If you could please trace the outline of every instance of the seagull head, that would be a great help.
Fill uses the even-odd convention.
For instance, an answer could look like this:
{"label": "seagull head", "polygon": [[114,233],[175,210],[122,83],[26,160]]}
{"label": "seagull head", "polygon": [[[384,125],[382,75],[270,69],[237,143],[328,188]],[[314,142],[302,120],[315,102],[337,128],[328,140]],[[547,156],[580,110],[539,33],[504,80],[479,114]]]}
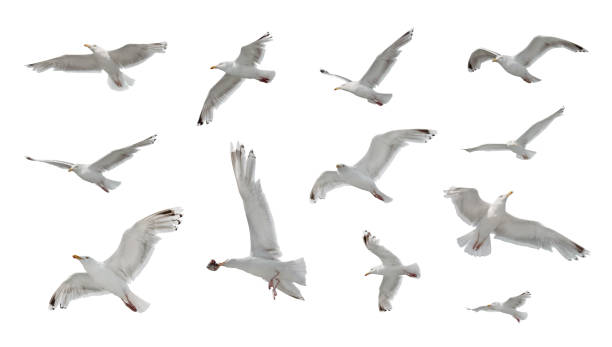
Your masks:
{"label": "seagull head", "polygon": [[498,56],[492,59],[492,62],[501,63],[503,63],[505,60],[505,56],[500,56],[502,55]]}
{"label": "seagull head", "polygon": [[104,50],[100,47],[94,44],[84,44],[84,46],[91,50],[93,53],[97,53],[102,51]]}
{"label": "seagull head", "polygon": [[375,274],[379,275],[382,274],[382,269],[379,267],[374,267],[370,269],[365,275],[366,276],[370,275]]}
{"label": "seagull head", "polygon": [[226,263],[224,262],[218,263],[213,259],[212,259],[207,266],[207,270],[208,269],[212,271],[216,271],[222,266]]}
{"label": "seagull head", "polygon": [[340,170],[346,168],[346,165],[344,164],[337,164],[336,167],[336,169]]}
{"label": "seagull head", "polygon": [[211,69],[218,69],[224,71],[226,71],[231,64],[231,62],[222,62],[216,65],[211,66],[210,70]]}
{"label": "seagull head", "polygon": [[74,255],[72,257],[75,259],[79,260],[81,263],[85,263],[90,261],[93,259],[88,256],[84,256]]}
{"label": "seagull head", "polygon": [[73,172],[73,171],[77,172],[80,168],[80,165],[77,164],[72,166],[68,169],[68,172]]}
{"label": "seagull head", "polygon": [[339,87],[334,88],[334,91],[339,90],[347,90],[346,85],[347,84],[342,84],[344,85],[340,85]]}

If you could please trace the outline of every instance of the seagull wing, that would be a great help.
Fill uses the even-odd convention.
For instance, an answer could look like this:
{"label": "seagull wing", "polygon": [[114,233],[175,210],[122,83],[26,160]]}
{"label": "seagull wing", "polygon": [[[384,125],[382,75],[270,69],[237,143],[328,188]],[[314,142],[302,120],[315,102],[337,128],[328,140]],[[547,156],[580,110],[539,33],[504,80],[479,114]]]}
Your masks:
{"label": "seagull wing", "polygon": [[486,305],[485,306],[481,306],[474,308],[466,308],[469,310],[477,312],[488,308],[490,307]]}
{"label": "seagull wing", "polygon": [[384,266],[388,266],[401,265],[400,259],[387,249],[379,244],[379,240],[368,231],[364,231],[363,239],[367,249],[369,250],[379,258]]}
{"label": "seagull wing", "polygon": [[503,144],[484,144],[479,146],[465,149],[464,150],[468,152],[479,151],[499,151],[508,150],[508,149],[507,145]]}
{"label": "seagull wing", "polygon": [[341,178],[336,171],[324,171],[319,177],[316,181],[311,191],[310,196],[311,201],[315,202],[319,199],[324,199],[327,193],[328,192],[338,187],[342,186],[346,184]]}
{"label": "seagull wing", "polygon": [[272,38],[269,33],[267,33],[255,41],[241,48],[241,51],[236,61],[239,65],[254,65],[260,63],[265,53],[265,44],[273,39]]}
{"label": "seagull wing", "polygon": [[402,278],[399,276],[394,276],[384,275],[379,288],[379,311],[390,311],[392,307],[390,302],[393,298],[397,292],[401,284]]}
{"label": "seagull wing", "polygon": [[471,53],[468,63],[468,71],[472,72],[479,69],[482,63],[486,61],[491,60],[500,55],[495,52],[485,49],[478,49]]}
{"label": "seagull wing", "polygon": [[167,47],[167,42],[159,42],[161,43],[143,44],[128,44],[118,49],[108,52],[113,61],[123,67],[129,67],[137,65],[143,62],[156,53],[164,53]]}
{"label": "seagull wing", "polygon": [[277,242],[273,219],[266,199],[261,187],[259,180],[255,181],[254,175],[255,171],[256,158],[252,150],[246,158],[244,147],[239,144],[235,151],[232,149],[231,156],[234,172],[239,192],[242,198],[249,228],[251,244],[251,255],[257,257],[269,259],[278,259],[282,254]]}
{"label": "seagull wing", "polygon": [[37,72],[42,72],[51,68],[60,71],[78,71],[82,72],[87,71],[100,71],[101,67],[95,59],[93,54],[86,55],[65,55],[36,63],[25,65]]}
{"label": "seagull wing", "polygon": [[338,78],[344,80],[346,82],[352,82],[351,80],[345,77],[338,75],[329,73],[327,70],[321,69],[320,68],[320,72],[323,74]]}
{"label": "seagull wing", "polygon": [[198,125],[202,125],[204,122],[208,123],[212,122],[214,109],[218,107],[222,103],[238,88],[242,81],[241,78],[225,74],[210,90],[205,101],[198,121]]}
{"label": "seagull wing", "polygon": [[583,257],[589,253],[586,249],[557,232],[544,226],[538,222],[520,219],[508,214],[507,214],[499,225],[495,228],[495,237],[503,241],[523,246],[552,251],[552,248],[556,248],[562,256],[569,260],[578,259],[578,256]]}
{"label": "seagull wing", "polygon": [[36,161],[45,163],[64,169],[70,169],[75,164],[71,163],[62,161],[52,160],[42,160],[31,158],[33,157],[26,156],[26,159],[33,161]]}
{"label": "seagull wing", "polygon": [[562,47],[575,52],[587,52],[587,50],[580,46],[569,41],[554,37],[540,36],[536,36],[524,50],[517,54],[514,58],[519,62],[528,68],[532,64],[550,49]]}
{"label": "seagull wing", "polygon": [[445,197],[451,198],[456,210],[457,215],[466,223],[473,226],[477,225],[486,214],[490,206],[491,205],[481,199],[477,190],[473,188],[458,188],[452,187],[445,191]]}
{"label": "seagull wing", "polygon": [[360,83],[369,87],[373,88],[380,84],[395,63],[401,51],[399,50],[402,46],[411,41],[413,33],[413,28],[403,35],[380,54],[377,57],[363,77],[361,78]]}
{"label": "seagull wing", "polygon": [[58,306],[61,308],[67,308],[70,301],[80,298],[89,296],[106,294],[107,292],[103,289],[86,273],[74,273],[60,285],[51,298],[49,302],[49,309],[53,310]]}
{"label": "seagull wing", "polygon": [[413,129],[409,130],[396,130],[375,136],[372,140],[368,151],[364,157],[354,166],[375,180],[382,175],[399,150],[409,142],[424,143],[431,139],[436,134],[436,130],[420,129]]}
{"label": "seagull wing", "polygon": [[142,270],[148,262],[153,252],[155,245],[160,239],[157,234],[163,232],[171,232],[175,231],[181,222],[182,212],[182,208],[172,208],[157,212],[139,221],[130,228],[124,232],[118,248],[104,263],[106,267],[110,269],[127,282],[133,280]]}
{"label": "seagull wing", "polygon": [[525,292],[517,296],[509,298],[509,299],[502,304],[504,306],[510,308],[515,309],[523,305],[526,301],[526,299],[530,298],[531,296],[530,292]]}
{"label": "seagull wing", "polygon": [[565,108],[563,107],[550,116],[538,122],[533,125],[523,134],[516,140],[517,143],[524,146],[531,141],[547,128],[552,121],[563,114]]}
{"label": "seagull wing", "polygon": [[152,144],[156,141],[156,134],[146,139],[130,146],[112,151],[108,154],[90,165],[90,169],[102,172],[110,170],[121,164],[127,160],[133,157],[133,154],[137,152],[140,147]]}

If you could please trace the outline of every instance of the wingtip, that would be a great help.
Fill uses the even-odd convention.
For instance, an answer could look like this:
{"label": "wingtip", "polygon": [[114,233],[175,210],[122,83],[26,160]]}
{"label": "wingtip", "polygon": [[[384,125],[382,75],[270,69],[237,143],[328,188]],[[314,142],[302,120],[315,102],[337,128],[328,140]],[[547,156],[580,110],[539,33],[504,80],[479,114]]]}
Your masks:
{"label": "wingtip", "polygon": [[33,158],[29,156],[25,156],[26,159],[31,161],[35,161],[34,160]]}

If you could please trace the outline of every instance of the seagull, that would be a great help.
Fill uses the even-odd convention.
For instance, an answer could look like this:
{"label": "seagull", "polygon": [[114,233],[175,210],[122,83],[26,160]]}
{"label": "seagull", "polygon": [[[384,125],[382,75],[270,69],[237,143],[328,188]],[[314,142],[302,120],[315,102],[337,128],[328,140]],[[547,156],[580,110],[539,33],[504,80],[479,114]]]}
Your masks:
{"label": "seagull", "polygon": [[153,252],[155,245],[160,239],[156,234],[164,232],[173,232],[181,222],[182,208],[171,208],[153,214],[141,220],[125,231],[118,248],[105,262],[99,262],[88,256],[73,255],[73,258],[78,260],[87,272],[74,273],[60,285],[49,301],[49,309],[54,310],[57,306],[65,310],[71,301],[83,297],[95,295],[113,294],[119,297],[129,309],[135,312],[145,312],[150,305],[131,291],[128,284],[135,279],[147,264]]}
{"label": "seagull", "polygon": [[231,158],[238,189],[242,198],[250,232],[251,248],[250,256],[242,258],[232,258],[218,264],[213,258],[206,267],[212,271],[217,271],[221,266],[240,269],[250,274],[263,279],[268,283],[268,289],[272,289],[273,300],[277,295],[277,289],[293,298],[304,300],[300,291],[294,284],[306,285],[306,266],[303,258],[291,261],[284,262],[279,259],[282,255],[277,242],[274,224],[268,204],[262,190],[259,180],[255,181],[255,172],[256,158],[252,150],[246,158],[244,146],[239,144],[236,149],[232,148]]}
{"label": "seagull", "polygon": [[528,46],[515,56],[501,55],[495,52],[485,49],[477,49],[471,55],[468,64],[468,71],[472,72],[479,69],[481,64],[486,61],[491,60],[498,63],[509,73],[519,77],[528,83],[539,82],[540,79],[530,74],[527,68],[531,66],[534,62],[550,49],[562,47],[575,52],[589,52],[585,49],[577,44],[559,38],[546,36],[535,36]]}
{"label": "seagull", "polygon": [[376,185],[375,182],[384,172],[401,148],[405,146],[408,142],[425,143],[436,135],[436,131],[428,129],[411,129],[409,130],[396,130],[375,136],[372,140],[368,151],[364,157],[357,163],[353,166],[342,164],[336,165],[336,171],[326,171],[322,173],[315,183],[310,194],[311,201],[315,202],[319,199],[325,199],[327,192],[336,188],[347,184],[369,192],[375,197],[380,200],[387,203],[392,201],[392,198],[381,192]]}
{"label": "seagull", "polygon": [[528,298],[531,298],[531,293],[527,291],[523,293],[518,296],[509,298],[508,300],[503,303],[495,302],[491,304],[474,308],[469,308],[467,309],[476,312],[480,311],[499,312],[508,314],[512,316],[520,323],[521,320],[526,320],[528,315],[526,312],[522,312],[515,310],[519,307],[523,305]]}
{"label": "seagull", "polygon": [[552,121],[563,114],[565,108],[563,107],[552,115],[534,124],[524,133],[517,139],[504,144],[486,144],[471,148],[463,149],[468,152],[481,151],[510,151],[516,154],[516,157],[523,160],[531,159],[536,153],[535,151],[528,150],[524,147],[547,128]]}
{"label": "seagull", "polygon": [[36,63],[26,65],[35,71],[42,72],[51,68],[58,71],[79,72],[94,72],[105,71],[108,75],[111,88],[117,90],[126,89],[134,83],[134,80],[122,72],[121,69],[131,67],[141,63],[156,53],[164,53],[167,46],[166,42],[146,44],[128,44],[118,49],[108,51],[98,45],[92,44],[85,44],[84,46],[91,50],[93,54],[81,55],[66,55]]}
{"label": "seagull", "polygon": [[452,187],[444,192],[446,197],[451,199],[458,215],[463,221],[476,228],[457,240],[460,247],[464,247],[465,252],[474,256],[488,256],[491,252],[491,243],[490,234],[494,234],[497,239],[518,245],[551,251],[554,247],[567,260],[577,260],[579,256],[584,257],[589,253],[586,249],[557,232],[544,226],[538,222],[516,218],[506,212],[506,201],[513,192],[501,195],[491,204],[481,200],[477,190],[473,188],[458,188]]}
{"label": "seagull", "polygon": [[353,81],[339,75],[332,74],[323,69],[319,69],[321,73],[341,79],[347,82],[333,90],[344,90],[366,99],[371,103],[381,106],[389,102],[393,94],[378,93],[373,89],[381,83],[395,63],[400,53],[400,48],[412,39],[413,28],[403,35],[380,54],[377,57],[363,77],[358,81]]}
{"label": "seagull", "polygon": [[115,150],[95,162],[91,164],[75,164],[67,162],[54,160],[41,160],[26,156],[26,159],[50,164],[77,174],[82,179],[88,182],[95,184],[107,193],[119,186],[121,182],[108,179],[103,174],[104,172],[112,169],[129,159],[138,151],[140,147],[149,145],[155,143],[157,134],[142,141],[127,147]]}
{"label": "seagull", "polygon": [[275,71],[257,69],[257,64],[261,63],[265,53],[265,44],[272,40],[271,34],[267,33],[255,41],[241,48],[241,52],[235,61],[226,61],[213,66],[209,69],[218,69],[225,72],[224,76],[211,88],[205,101],[197,124],[201,126],[204,122],[207,124],[213,121],[213,110],[226,100],[239,86],[244,79],[255,79],[264,83],[269,83],[275,78]]}
{"label": "seagull", "polygon": [[365,276],[372,274],[383,275],[383,279],[379,288],[379,311],[390,311],[392,307],[390,302],[397,292],[401,284],[403,274],[404,275],[415,278],[420,278],[420,271],[419,267],[416,263],[406,266],[401,263],[400,259],[387,249],[379,244],[379,240],[368,231],[364,231],[363,238],[366,248],[382,260],[382,264],[372,268]]}

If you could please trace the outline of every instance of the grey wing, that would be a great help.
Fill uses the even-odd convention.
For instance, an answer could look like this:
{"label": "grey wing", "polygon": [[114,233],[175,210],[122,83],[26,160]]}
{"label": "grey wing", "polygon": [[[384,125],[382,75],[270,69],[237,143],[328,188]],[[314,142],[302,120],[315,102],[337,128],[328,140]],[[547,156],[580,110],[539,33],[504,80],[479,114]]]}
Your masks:
{"label": "grey wing", "polygon": [[509,298],[509,299],[502,304],[504,306],[510,308],[515,309],[523,305],[527,299],[531,297],[531,293],[527,291],[517,296]]}
{"label": "grey wing", "polygon": [[92,280],[88,273],[75,273],[63,282],[54,293],[49,302],[49,309],[53,310],[59,306],[60,308],[64,309],[68,307],[70,301],[80,298],[95,295],[102,295],[108,293]]}
{"label": "grey wing", "polygon": [[379,311],[390,311],[392,308],[391,301],[397,292],[401,284],[402,278],[399,276],[394,276],[384,275],[379,288]]}
{"label": "grey wing", "polygon": [[486,306],[481,306],[474,308],[466,308],[469,310],[477,312],[488,308],[488,306],[484,305]]}
{"label": "grey wing", "polygon": [[120,243],[116,251],[104,262],[105,266],[112,270],[123,279],[128,282],[134,279],[142,270],[148,262],[153,252],[155,245],[160,239],[156,234],[164,232],[173,232],[177,230],[178,226],[181,222],[182,214],[182,209],[177,207],[160,211],[149,216],[135,223],[132,227],[124,232]]}
{"label": "grey wing", "polygon": [[565,108],[563,107],[550,116],[538,122],[533,125],[523,134],[516,140],[517,143],[524,146],[536,137],[547,128],[552,121],[563,114]]}
{"label": "grey wing", "polygon": [[42,160],[31,158],[33,157],[26,156],[26,160],[27,159],[31,161],[36,161],[45,163],[64,169],[70,169],[75,164],[71,163],[62,161],[52,160]]}
{"label": "grey wing", "polygon": [[413,33],[413,28],[403,35],[380,54],[377,57],[363,77],[361,78],[360,82],[368,87],[373,88],[380,84],[395,63],[401,51],[399,50],[402,46],[411,41]]}
{"label": "grey wing", "polygon": [[277,259],[282,255],[277,241],[273,219],[259,180],[255,181],[255,172],[256,158],[252,150],[246,157],[244,147],[238,143],[236,150],[232,149],[231,158],[238,189],[242,199],[249,227],[251,246],[251,255],[257,257],[269,259]]}
{"label": "grey wing", "polygon": [[479,151],[499,151],[508,150],[508,146],[504,144],[484,144],[479,146],[465,149],[464,150],[468,152]]}
{"label": "grey wing", "polygon": [[237,63],[241,65],[252,65],[260,63],[265,53],[265,44],[273,39],[272,38],[269,33],[267,33],[255,41],[241,48],[241,52],[236,60]]}
{"label": "grey wing", "polygon": [[214,109],[218,107],[222,103],[238,88],[242,81],[241,78],[225,74],[210,90],[205,101],[198,121],[198,125],[207,124],[212,122]]}
{"label": "grey wing", "polygon": [[523,246],[531,247],[537,249],[544,249],[550,251],[554,248],[564,257],[568,260],[577,260],[579,256],[584,257],[589,253],[586,249],[557,232],[544,226],[538,222],[534,221],[520,219],[508,214],[507,214],[502,222],[495,228],[495,237],[503,241]]}
{"label": "grey wing", "polygon": [[92,71],[100,71],[101,67],[97,62],[93,54],[86,55],[65,55],[36,63],[25,65],[37,72],[42,72],[52,68],[59,71],[75,71],[79,72]]}
{"label": "grey wing", "polygon": [[144,140],[127,147],[112,151],[108,154],[90,165],[90,168],[102,172],[107,171],[112,169],[121,164],[132,157],[141,147],[153,144],[156,140],[156,135],[154,135]]}
{"label": "grey wing", "polygon": [[338,187],[342,186],[346,184],[340,177],[336,171],[324,171],[319,177],[316,181],[311,191],[310,196],[311,201],[315,202],[319,199],[325,199],[327,192],[328,192]]}
{"label": "grey wing", "polygon": [[409,142],[424,143],[431,139],[436,134],[436,130],[424,129],[411,129],[409,130],[397,130],[378,135],[373,138],[367,153],[359,162],[355,164],[355,167],[368,174],[371,178],[375,180],[382,175],[399,150]]}
{"label": "grey wing", "polygon": [[327,71],[328,70],[320,69],[320,72],[323,74],[334,77],[344,80],[346,82],[352,82],[351,80],[347,78],[336,74],[332,74]]}
{"label": "grey wing", "polygon": [[482,218],[486,215],[490,205],[481,199],[476,189],[472,188],[458,188],[452,187],[445,191],[445,197],[451,199],[455,207],[457,215],[465,222],[470,225],[475,225],[479,223]]}
{"label": "grey wing", "polygon": [[364,231],[363,238],[364,243],[367,249],[377,256],[382,262],[382,264],[386,266],[401,265],[400,259],[385,247],[380,245],[379,240],[368,231]]}
{"label": "grey wing", "polygon": [[562,47],[575,52],[587,52],[587,50],[580,46],[569,41],[554,37],[540,36],[535,36],[527,47],[515,56],[515,60],[528,67],[532,64],[550,49]]}
{"label": "grey wing", "polygon": [[500,55],[495,52],[485,49],[478,49],[473,51],[469,58],[468,65],[468,71],[472,72],[479,69],[482,63],[486,61],[491,60]]}
{"label": "grey wing", "polygon": [[156,53],[165,53],[167,46],[167,42],[159,42],[161,43],[143,44],[128,44],[118,49],[113,50],[109,52],[111,59],[116,63],[123,67],[129,67],[137,65],[143,62]]}

